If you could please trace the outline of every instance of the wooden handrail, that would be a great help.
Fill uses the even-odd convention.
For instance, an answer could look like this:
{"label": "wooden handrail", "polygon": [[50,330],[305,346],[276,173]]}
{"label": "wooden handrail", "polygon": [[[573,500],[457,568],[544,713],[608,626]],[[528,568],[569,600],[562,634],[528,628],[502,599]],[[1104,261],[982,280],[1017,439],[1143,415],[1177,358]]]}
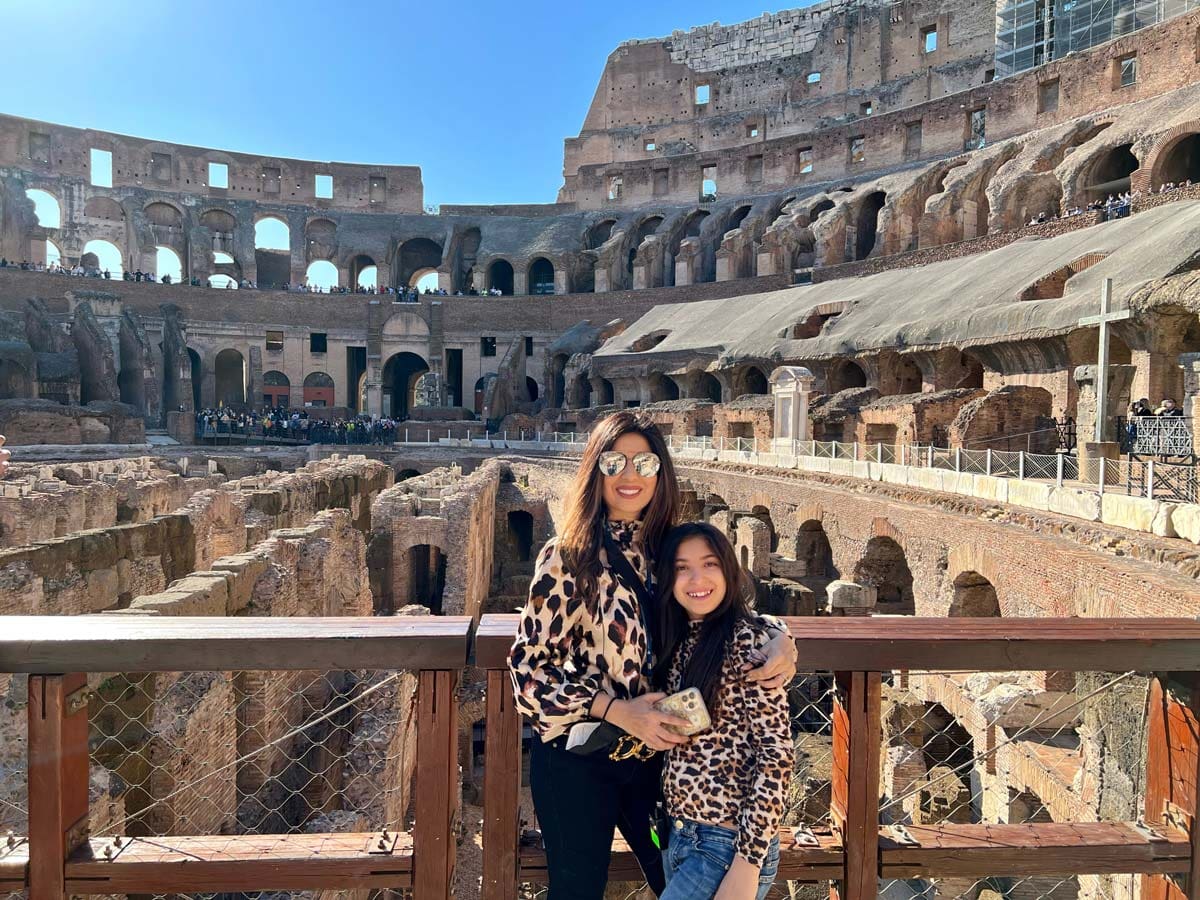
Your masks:
{"label": "wooden handrail", "polygon": [[172,617],[97,615],[93,616],[5,616],[0,631],[0,672],[36,674],[109,672],[140,673],[149,672],[370,669],[462,669],[468,661],[473,619],[459,616],[363,617]]}
{"label": "wooden handrail", "polygon": [[[1011,619],[963,619],[898,617],[788,617],[784,619],[796,640],[802,672],[840,671],[943,670],[991,671],[1200,671],[1200,620],[1180,618],[1137,619],[1039,618]],[[520,617],[514,615],[485,615],[476,631],[474,663],[483,669],[504,668]]]}

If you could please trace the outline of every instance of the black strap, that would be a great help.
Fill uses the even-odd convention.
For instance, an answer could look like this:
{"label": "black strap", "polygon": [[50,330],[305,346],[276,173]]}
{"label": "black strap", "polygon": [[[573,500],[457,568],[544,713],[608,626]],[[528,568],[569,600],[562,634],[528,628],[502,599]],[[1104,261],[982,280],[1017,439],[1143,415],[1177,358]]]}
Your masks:
{"label": "black strap", "polygon": [[643,581],[621,549],[618,543],[606,532],[604,536],[604,546],[610,567],[627,587],[635,593],[638,599],[644,626],[648,628],[654,614],[653,597]]}

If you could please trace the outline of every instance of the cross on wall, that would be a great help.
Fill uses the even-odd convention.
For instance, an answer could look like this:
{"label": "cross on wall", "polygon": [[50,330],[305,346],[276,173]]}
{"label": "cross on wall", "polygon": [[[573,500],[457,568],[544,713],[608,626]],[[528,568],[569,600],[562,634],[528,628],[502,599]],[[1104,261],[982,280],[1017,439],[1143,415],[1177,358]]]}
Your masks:
{"label": "cross on wall", "polygon": [[1112,293],[1112,278],[1104,278],[1101,287],[1100,315],[1084,317],[1077,323],[1082,326],[1090,326],[1095,325],[1099,327],[1096,390],[1096,406],[1095,441],[1102,441],[1104,437],[1105,418],[1108,400],[1109,342],[1109,325],[1118,321],[1130,319],[1133,312],[1128,308],[1114,311],[1110,310]]}

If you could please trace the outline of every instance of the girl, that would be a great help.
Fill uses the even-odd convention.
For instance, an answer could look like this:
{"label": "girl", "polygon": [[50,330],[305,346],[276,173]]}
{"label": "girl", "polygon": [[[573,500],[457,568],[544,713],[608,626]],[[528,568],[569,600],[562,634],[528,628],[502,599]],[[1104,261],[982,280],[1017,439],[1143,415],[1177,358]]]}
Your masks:
{"label": "girl", "polygon": [[768,688],[742,678],[743,667],[759,658],[774,623],[752,612],[747,604],[750,585],[726,536],[710,524],[696,523],[679,526],[667,536],[661,551],[657,586],[662,654],[654,670],[654,684],[670,694],[693,686],[701,692],[713,722],[710,729],[693,736],[687,744],[673,746],[666,757],[663,788],[671,831],[664,857],[667,886],[661,900],[763,900],[776,876],[779,860],[778,827],[794,759],[785,687]]}
{"label": "girl", "polygon": [[[652,653],[648,624],[655,621],[648,579],[664,537],[674,523],[679,503],[677,482],[665,442],[656,428],[625,411],[601,420],[592,431],[566,502],[566,519],[559,535],[541,551],[510,658],[516,705],[537,732],[531,746],[530,785],[547,857],[549,900],[600,900],[605,892],[614,829],[618,827],[638,859],[649,886],[659,895],[665,884],[661,858],[651,839],[649,822],[659,796],[660,759],[654,753],[686,741],[667,727],[681,721],[653,709],[662,694],[650,692]],[[745,677],[783,685],[794,673],[794,645],[785,632],[769,646],[767,662]],[[628,735],[624,751],[581,753],[566,749],[604,722],[614,724]]]}

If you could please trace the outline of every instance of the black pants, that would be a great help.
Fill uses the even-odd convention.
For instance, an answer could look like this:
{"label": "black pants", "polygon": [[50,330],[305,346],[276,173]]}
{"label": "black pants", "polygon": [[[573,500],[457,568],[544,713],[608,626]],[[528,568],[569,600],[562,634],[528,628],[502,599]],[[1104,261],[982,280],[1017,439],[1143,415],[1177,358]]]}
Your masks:
{"label": "black pants", "polygon": [[617,827],[637,857],[647,882],[657,895],[666,887],[661,856],[650,837],[650,819],[660,795],[661,754],[646,763],[635,760],[611,761],[602,754],[583,756],[561,749],[561,740],[544,745],[536,736],[532,742],[530,773],[531,791],[546,850],[549,881],[548,900],[600,900],[605,895],[614,831]]}

